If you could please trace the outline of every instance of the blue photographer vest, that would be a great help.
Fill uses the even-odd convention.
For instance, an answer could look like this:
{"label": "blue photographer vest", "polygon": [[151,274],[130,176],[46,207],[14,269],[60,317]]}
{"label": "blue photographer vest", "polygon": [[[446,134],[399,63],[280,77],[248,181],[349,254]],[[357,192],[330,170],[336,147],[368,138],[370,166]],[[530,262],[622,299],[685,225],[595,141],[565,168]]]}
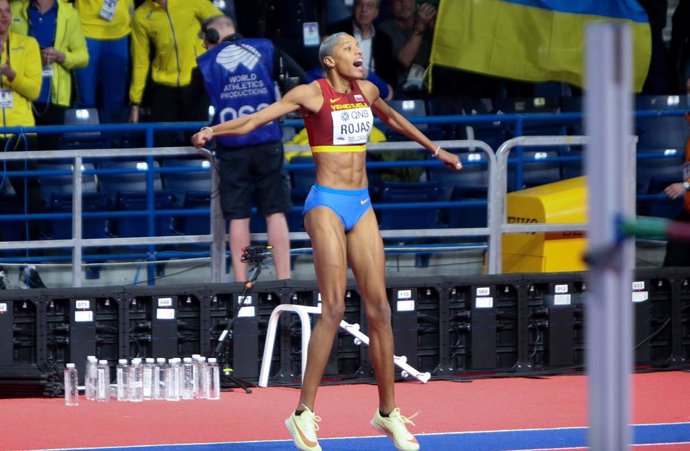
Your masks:
{"label": "blue photographer vest", "polygon": [[[215,110],[213,125],[247,115],[266,107],[277,100],[276,88],[273,79],[273,55],[274,49],[271,41],[264,39],[243,38],[221,43],[198,58],[197,62],[204,79],[205,86]],[[228,147],[238,147],[282,140],[282,131],[279,122],[275,120],[243,136],[220,136],[216,138],[219,144]]]}

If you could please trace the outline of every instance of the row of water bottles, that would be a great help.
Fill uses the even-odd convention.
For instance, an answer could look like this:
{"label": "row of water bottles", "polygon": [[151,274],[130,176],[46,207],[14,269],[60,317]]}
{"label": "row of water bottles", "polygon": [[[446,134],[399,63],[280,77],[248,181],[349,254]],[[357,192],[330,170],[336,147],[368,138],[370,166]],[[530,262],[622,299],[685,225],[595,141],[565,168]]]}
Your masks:
{"label": "row of water bottles", "polygon": [[[163,400],[174,401],[198,399],[220,400],[220,371],[216,358],[206,358],[200,355],[193,355],[192,357],[163,359],[147,358],[143,360],[139,358],[133,358],[130,363],[127,359],[120,359],[116,367],[115,385],[111,384],[110,375],[110,368],[106,360],[99,360],[94,356],[87,357],[84,381],[86,399],[104,402],[110,401],[111,398],[121,401],[141,402],[147,400]],[[71,388],[78,378],[73,364],[67,364],[65,370],[65,399],[67,405],[72,405],[68,399],[75,390]],[[78,397],[74,397],[76,403]]]}

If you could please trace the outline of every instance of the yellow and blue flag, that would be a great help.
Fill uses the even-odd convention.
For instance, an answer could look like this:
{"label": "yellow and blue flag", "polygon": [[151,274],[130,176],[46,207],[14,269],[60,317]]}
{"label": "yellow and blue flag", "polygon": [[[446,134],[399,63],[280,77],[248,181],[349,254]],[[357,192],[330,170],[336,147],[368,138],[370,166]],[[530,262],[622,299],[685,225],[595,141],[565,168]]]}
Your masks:
{"label": "yellow and blue flag", "polygon": [[582,87],[584,82],[585,34],[586,25],[593,21],[610,21],[630,24],[633,37],[633,84],[635,91],[640,91],[647,75],[651,54],[651,31],[646,13],[635,0],[442,0],[439,7],[430,63],[448,67],[526,81],[561,81]]}

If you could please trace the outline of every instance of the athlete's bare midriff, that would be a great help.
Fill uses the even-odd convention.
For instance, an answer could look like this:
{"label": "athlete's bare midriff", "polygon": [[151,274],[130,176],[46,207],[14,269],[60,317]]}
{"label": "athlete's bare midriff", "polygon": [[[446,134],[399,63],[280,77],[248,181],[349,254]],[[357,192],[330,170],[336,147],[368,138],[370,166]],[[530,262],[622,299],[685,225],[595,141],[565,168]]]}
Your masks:
{"label": "athlete's bare midriff", "polygon": [[368,183],[366,171],[366,152],[351,153],[315,153],[314,158],[317,168],[316,181],[319,185],[339,189],[359,189],[367,187]]}

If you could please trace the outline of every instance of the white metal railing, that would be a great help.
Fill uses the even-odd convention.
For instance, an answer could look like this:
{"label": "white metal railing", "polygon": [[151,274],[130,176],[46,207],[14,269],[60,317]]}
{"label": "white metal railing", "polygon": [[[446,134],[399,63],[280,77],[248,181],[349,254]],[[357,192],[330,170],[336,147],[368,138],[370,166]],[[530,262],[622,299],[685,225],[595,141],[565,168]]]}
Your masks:
{"label": "white metal railing", "polygon": [[[13,241],[0,241],[0,248],[5,250],[22,249],[45,249],[72,248],[72,287],[82,287],[83,248],[87,247],[204,243],[210,243],[211,265],[211,282],[220,282],[224,263],[224,224],[217,195],[211,198],[211,229],[209,235],[155,236],[116,238],[82,238],[82,214],[83,210],[82,187],[82,165],[85,158],[94,159],[130,157],[140,158],[170,156],[199,156],[211,162],[211,167],[215,168],[215,161],[211,153],[204,149],[198,150],[192,147],[172,147],[166,148],[87,149],[74,149],[70,150],[5,152],[0,154],[0,161],[25,160],[72,160],[73,174],[72,185],[72,238],[59,240]],[[218,182],[217,170],[211,170],[212,186],[217,186]]]}
{"label": "white metal railing", "polygon": [[[0,154],[0,160],[38,160],[71,159],[73,163],[73,205],[72,238],[63,240],[15,241],[0,241],[0,247],[7,250],[16,249],[39,249],[72,248],[72,285],[79,288],[82,284],[83,247],[209,243],[211,259],[211,282],[220,282],[225,269],[225,225],[218,196],[211,196],[211,229],[209,235],[149,236],[118,238],[82,238],[82,163],[85,158],[139,157],[139,158],[194,155],[210,160],[212,168],[216,168],[214,156],[206,149],[198,150],[192,147],[172,147],[168,148],[83,149],[51,151],[7,152]],[[436,141],[441,146],[448,149],[471,149],[485,153],[488,170],[487,226],[472,228],[414,229],[382,230],[383,238],[468,237],[484,236],[488,238],[488,252],[487,269],[489,274],[501,274],[502,235],[506,233],[569,231],[584,231],[584,224],[506,224],[506,207],[508,164],[508,156],[511,150],[518,146],[584,145],[588,140],[583,136],[525,136],[511,139],[502,144],[496,153],[484,141],[470,140]],[[368,150],[382,152],[423,149],[415,142],[368,143]],[[306,240],[309,236],[304,232],[290,232],[290,240]],[[307,151],[309,146],[285,146],[286,151]],[[219,181],[217,170],[211,172],[213,190],[217,188]],[[252,239],[267,240],[266,233],[252,234]]]}
{"label": "white metal railing", "polygon": [[491,231],[489,242],[488,269],[488,274],[500,274],[502,270],[502,238],[504,233],[515,233],[577,231],[585,231],[586,223],[550,224],[539,223],[521,224],[507,224],[506,214],[507,206],[508,156],[515,147],[522,146],[533,146],[583,145],[587,143],[587,138],[583,136],[523,136],[508,140],[501,145],[496,153],[496,170],[491,173],[494,178],[494,185],[495,189],[491,191],[491,203],[494,207],[489,214],[489,224]]}

